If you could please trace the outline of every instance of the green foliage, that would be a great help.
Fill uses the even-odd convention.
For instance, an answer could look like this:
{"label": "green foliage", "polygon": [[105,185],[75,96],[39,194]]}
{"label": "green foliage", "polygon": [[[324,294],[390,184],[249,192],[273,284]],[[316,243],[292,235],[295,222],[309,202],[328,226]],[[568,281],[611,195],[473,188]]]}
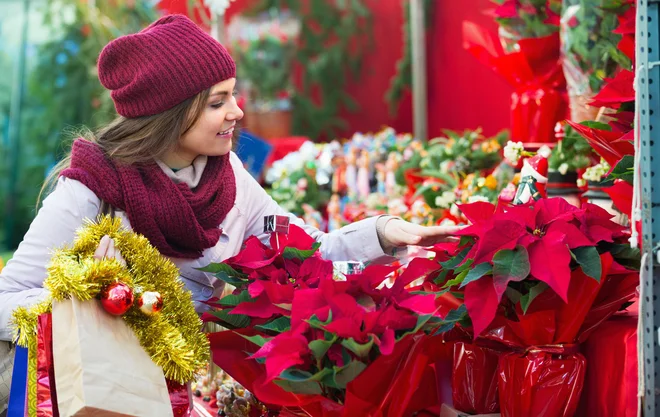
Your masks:
{"label": "green foliage", "polygon": [[295,46],[293,42],[273,35],[266,35],[258,39],[250,42],[245,45],[238,43],[232,49],[237,63],[237,74],[240,80],[249,80],[250,88],[254,91],[256,99],[266,101],[275,101],[280,93],[287,92],[287,97],[291,86],[292,63],[295,52]]}
{"label": "green foliage", "polygon": [[556,147],[553,149],[548,161],[550,171],[558,171],[565,164],[568,172],[575,171],[591,166],[594,155],[593,149],[589,143],[569,125],[565,125],[565,135],[563,139],[557,143]]}
{"label": "green foliage", "polygon": [[603,85],[604,79],[613,77],[619,68],[631,69],[632,64],[630,60],[617,46],[622,36],[613,32],[618,25],[618,16],[630,7],[628,0],[564,0],[564,19],[568,22],[564,27],[563,44],[565,58],[575,74],[567,79],[576,79],[582,83],[574,87],[576,94],[595,93],[599,92]]}
{"label": "green foliage", "polygon": [[[330,197],[330,191],[319,186],[315,178],[315,174],[304,169],[283,175],[281,179],[272,184],[272,188],[267,190],[273,199],[284,209],[299,216],[304,214],[302,207],[303,204],[308,204],[314,208],[319,210],[323,203],[329,201]],[[300,181],[306,182],[306,187],[302,188],[297,186]]]}
{"label": "green foliage", "polygon": [[309,0],[305,6],[300,0],[264,0],[251,11],[254,13],[272,8],[280,8],[285,7],[301,18],[301,34],[295,60],[305,71],[301,85],[296,90],[292,98],[293,106],[293,128],[295,132],[314,138],[324,135],[330,138],[336,137],[339,131],[346,128],[345,122],[339,117],[342,110],[357,111],[357,104],[346,90],[349,81],[358,79],[361,73],[361,63],[371,46],[372,20],[371,14],[363,0]]}
{"label": "green foliage", "polygon": [[[506,42],[505,44],[514,45],[518,39],[525,38],[534,38],[547,36],[557,32],[559,28],[556,24],[549,23],[549,18],[558,16],[561,10],[561,0],[520,0],[515,7],[516,11],[516,17],[498,18],[495,19],[501,28],[500,34]],[[491,0],[496,4],[500,5],[510,0]]]}
{"label": "green foliage", "polygon": [[[25,73],[25,92],[18,141],[20,146],[15,169],[17,181],[12,188],[0,188],[0,201],[11,202],[12,212],[0,213],[5,218],[12,216],[14,226],[7,237],[6,247],[15,247],[20,242],[35,214],[35,205],[40,188],[50,169],[66,152],[69,139],[73,139],[73,131],[83,125],[93,128],[105,123],[116,116],[109,92],[99,84],[96,69],[97,58],[103,46],[120,35],[139,31],[159,16],[151,3],[125,0],[98,1],[93,8],[88,2],[80,0],[52,0],[38,6],[44,22],[38,29],[50,34],[48,40],[37,45]],[[3,80],[0,84],[0,96],[9,98],[11,94],[2,94],[9,86]],[[0,70],[5,67],[6,57],[0,52]],[[0,108],[5,115],[8,103],[0,99]],[[5,168],[0,170],[3,178],[9,178]]]}

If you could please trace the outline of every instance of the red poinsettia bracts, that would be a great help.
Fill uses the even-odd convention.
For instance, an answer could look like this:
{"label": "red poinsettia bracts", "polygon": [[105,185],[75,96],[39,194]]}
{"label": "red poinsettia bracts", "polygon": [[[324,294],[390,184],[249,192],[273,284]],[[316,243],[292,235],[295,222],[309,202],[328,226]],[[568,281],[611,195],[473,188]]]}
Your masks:
{"label": "red poinsettia bracts", "polygon": [[[334,410],[330,415],[362,415],[384,410],[397,410],[394,415],[400,415],[410,407],[421,407],[428,393],[423,390],[402,398],[390,395],[389,384],[397,379],[394,374],[408,375],[408,367],[424,366],[434,355],[426,350],[432,345],[419,338],[426,331],[434,331],[444,324],[443,316],[460,307],[460,302],[447,294],[438,298],[439,290],[426,282],[425,288],[409,289],[413,281],[437,275],[440,266],[437,260],[419,258],[412,260],[402,272],[394,265],[371,265],[358,274],[338,278],[334,276],[333,264],[319,256],[317,243],[301,229],[291,224],[289,234],[272,236],[270,248],[253,236],[247,240],[242,251],[222,264],[213,264],[204,269],[236,287],[235,293],[209,303],[214,309],[205,317],[236,330],[249,345],[234,337],[211,335],[210,340],[216,362],[268,403],[282,406],[315,404],[312,409]],[[378,398],[347,385],[363,374],[367,375],[386,374],[391,378],[378,382]],[[437,248],[439,260],[448,259],[456,250],[457,244],[447,244],[443,249]],[[410,369],[417,379],[433,379],[432,368]],[[399,348],[403,343],[420,354],[415,358],[407,357],[407,350]],[[383,286],[384,282],[397,272],[397,278],[391,287]],[[240,367],[234,363],[238,359],[251,362]],[[377,362],[379,371],[369,368]]]}
{"label": "red poinsettia bracts", "polygon": [[[589,204],[579,209],[559,198],[540,200],[528,205],[497,207],[491,204],[482,202],[460,206],[472,225],[458,233],[466,237],[471,237],[453,261],[442,263],[455,268],[466,264],[470,266],[460,281],[460,286],[465,288],[465,304],[472,321],[475,336],[479,335],[495,317],[498,306],[512,283],[531,282],[544,283],[563,300],[567,301],[572,272],[575,266],[588,263],[590,257],[598,256],[597,246],[601,243],[608,243],[624,238],[624,228],[611,220],[611,216],[599,207]],[[595,271],[589,270],[592,275],[597,275]]]}

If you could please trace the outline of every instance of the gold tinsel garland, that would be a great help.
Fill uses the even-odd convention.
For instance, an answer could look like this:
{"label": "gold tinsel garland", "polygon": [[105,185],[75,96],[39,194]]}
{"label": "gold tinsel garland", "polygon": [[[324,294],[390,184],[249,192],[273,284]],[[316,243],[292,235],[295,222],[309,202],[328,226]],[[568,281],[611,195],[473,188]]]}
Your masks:
{"label": "gold tinsel garland", "polygon": [[[13,316],[14,338],[19,345],[26,347],[36,340],[38,315],[51,311],[52,300],[60,301],[73,296],[83,301],[94,299],[105,286],[118,281],[126,284],[133,289],[136,301],[142,292],[157,291],[162,295],[163,308],[160,313],[148,316],[141,312],[135,303],[122,318],[135,333],[142,346],[156,364],[162,368],[166,378],[182,383],[192,381],[196,373],[206,367],[209,351],[208,340],[201,330],[202,323],[196,313],[191,296],[179,279],[179,271],[171,261],[163,256],[143,236],[121,228],[121,219],[106,217],[96,223],[88,222],[78,233],[72,247],[56,251],[48,268],[48,275],[43,285],[50,291],[48,299],[28,309],[22,307],[15,310]],[[115,259],[94,260],[93,255],[103,235],[111,237],[128,265],[122,265]]]}

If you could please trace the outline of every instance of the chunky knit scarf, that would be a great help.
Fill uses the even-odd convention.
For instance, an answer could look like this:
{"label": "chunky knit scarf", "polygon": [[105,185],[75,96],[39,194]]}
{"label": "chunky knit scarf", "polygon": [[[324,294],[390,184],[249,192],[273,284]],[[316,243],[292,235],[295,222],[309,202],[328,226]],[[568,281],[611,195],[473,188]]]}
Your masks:
{"label": "chunky knit scarf", "polygon": [[80,181],[89,188],[101,199],[113,207],[126,213],[133,230],[145,236],[164,255],[177,258],[199,258],[204,250],[214,246],[221,235],[222,230],[218,227],[234,204],[236,193],[235,176],[229,160],[229,155],[209,158],[198,185],[193,189],[183,183],[175,184],[155,162],[141,166],[120,165],[106,156],[98,145],[79,138],[73,144],[70,167],[62,172],[62,176]]}

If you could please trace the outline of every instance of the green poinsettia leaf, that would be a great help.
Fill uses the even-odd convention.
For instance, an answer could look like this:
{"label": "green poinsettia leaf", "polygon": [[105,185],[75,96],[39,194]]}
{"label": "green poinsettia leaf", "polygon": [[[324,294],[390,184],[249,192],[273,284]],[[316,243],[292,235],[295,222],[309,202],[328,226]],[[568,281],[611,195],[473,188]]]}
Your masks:
{"label": "green poinsettia leaf", "polygon": [[621,179],[631,184],[633,183],[634,177],[634,155],[625,155],[617,164],[610,173],[610,174],[607,178],[607,180]]}
{"label": "green poinsettia leaf", "polygon": [[469,259],[453,271],[457,274],[463,273],[462,272],[470,270],[473,263],[474,263],[474,259]]}
{"label": "green poinsettia leaf", "polygon": [[248,340],[253,343],[260,347],[264,346],[267,342],[271,340],[273,338],[264,338],[263,336],[259,335],[248,336],[240,334],[238,334],[242,337],[247,340]]}
{"label": "green poinsettia leaf", "polygon": [[639,270],[641,267],[641,253],[639,248],[633,248],[627,244],[614,244],[608,243],[606,247],[607,247],[614,258],[618,263],[625,267],[635,270]]}
{"label": "green poinsettia leaf", "polygon": [[291,321],[289,317],[282,316],[263,325],[258,325],[254,328],[261,331],[270,332],[281,333],[290,330],[291,325]]}
{"label": "green poinsettia leaf", "polygon": [[520,299],[520,305],[525,315],[532,301],[539,295],[550,287],[544,282],[539,282],[538,284],[531,288],[528,294],[523,295]]}
{"label": "green poinsettia leaf", "polygon": [[291,247],[286,247],[283,252],[283,257],[286,259],[297,259],[303,261],[313,256],[317,251],[320,246],[320,242],[315,242],[312,249],[306,250],[301,250]]}
{"label": "green poinsettia leaf", "polygon": [[341,342],[341,345],[359,357],[364,359],[368,355],[372,348],[374,344],[374,339],[371,335],[368,342],[363,344],[357,342],[352,338],[346,339]]}
{"label": "green poinsettia leaf", "polygon": [[288,392],[300,394],[314,395],[318,395],[322,394],[322,390],[320,384],[314,381],[292,381],[279,379],[275,379],[273,382]]}
{"label": "green poinsettia leaf", "polygon": [[440,263],[444,269],[453,269],[455,268],[462,263],[465,259],[465,258],[471,249],[470,247],[466,247],[458,254],[454,257],[445,262]]}
{"label": "green poinsettia leaf", "polygon": [[237,314],[229,314],[229,310],[216,310],[209,313],[211,314],[220,320],[221,324],[226,325],[224,326],[232,329],[239,328],[244,328],[250,325],[251,321],[250,317],[245,315]]}
{"label": "green poinsettia leaf", "polygon": [[433,335],[437,335],[448,332],[453,329],[456,324],[462,321],[467,314],[467,308],[465,304],[461,304],[458,308],[449,312],[445,318],[441,322],[443,323],[436,330]]}
{"label": "green poinsettia leaf", "polygon": [[444,289],[452,287],[461,284],[469,272],[468,270],[464,270],[457,276],[453,279],[450,280],[446,282],[442,288]]}
{"label": "green poinsettia leaf", "polygon": [[343,367],[334,374],[334,380],[338,388],[342,389],[346,388],[347,384],[354,380],[358,376],[366,369],[367,365],[357,360],[353,360],[347,365]]}
{"label": "green poinsettia leaf", "polygon": [[322,339],[311,341],[308,345],[314,356],[318,360],[322,359],[325,356],[327,352],[334,343],[336,341],[336,337],[334,337],[330,340],[322,340]]}
{"label": "green poinsettia leaf", "polygon": [[574,253],[576,261],[580,266],[585,274],[599,282],[600,282],[602,275],[602,267],[601,260],[597,248],[592,246],[576,247],[570,252]]}
{"label": "green poinsettia leaf", "polygon": [[229,275],[223,271],[221,271],[215,274],[216,278],[236,287],[242,287],[247,284],[248,284],[248,281],[237,277]]}
{"label": "green poinsettia leaf", "polygon": [[236,270],[224,263],[213,263],[201,268],[196,268],[197,270],[214,274],[218,273],[223,272],[229,276],[237,277],[246,279],[247,275]]}
{"label": "green poinsettia leaf", "polygon": [[611,131],[612,130],[611,126],[605,123],[598,122],[594,121],[584,121],[580,123],[580,124],[590,128],[602,130]]}
{"label": "green poinsettia leaf", "polygon": [[522,293],[515,289],[510,287],[507,287],[504,294],[511,302],[515,304],[519,302],[523,295]]}
{"label": "green poinsettia leaf", "polygon": [[475,281],[479,279],[484,276],[492,273],[492,268],[491,264],[487,262],[484,262],[477,265],[472,269],[468,273],[465,278],[462,282],[460,288],[464,287],[471,282]]}
{"label": "green poinsettia leaf", "polygon": [[518,282],[523,280],[530,274],[531,267],[527,250],[522,246],[518,245],[515,249],[511,250],[506,249],[498,251],[493,257],[493,279],[494,285],[499,295],[503,294],[510,281]]}
{"label": "green poinsettia leaf", "polygon": [[243,302],[252,302],[254,301],[250,296],[246,289],[237,295],[231,294],[227,295],[219,300],[218,304],[225,307],[234,307]]}
{"label": "green poinsettia leaf", "polygon": [[329,324],[332,320],[332,310],[330,310],[328,315],[328,319],[324,322],[319,319],[316,315],[312,315],[306,322],[312,327],[318,329],[325,330],[325,326]]}

